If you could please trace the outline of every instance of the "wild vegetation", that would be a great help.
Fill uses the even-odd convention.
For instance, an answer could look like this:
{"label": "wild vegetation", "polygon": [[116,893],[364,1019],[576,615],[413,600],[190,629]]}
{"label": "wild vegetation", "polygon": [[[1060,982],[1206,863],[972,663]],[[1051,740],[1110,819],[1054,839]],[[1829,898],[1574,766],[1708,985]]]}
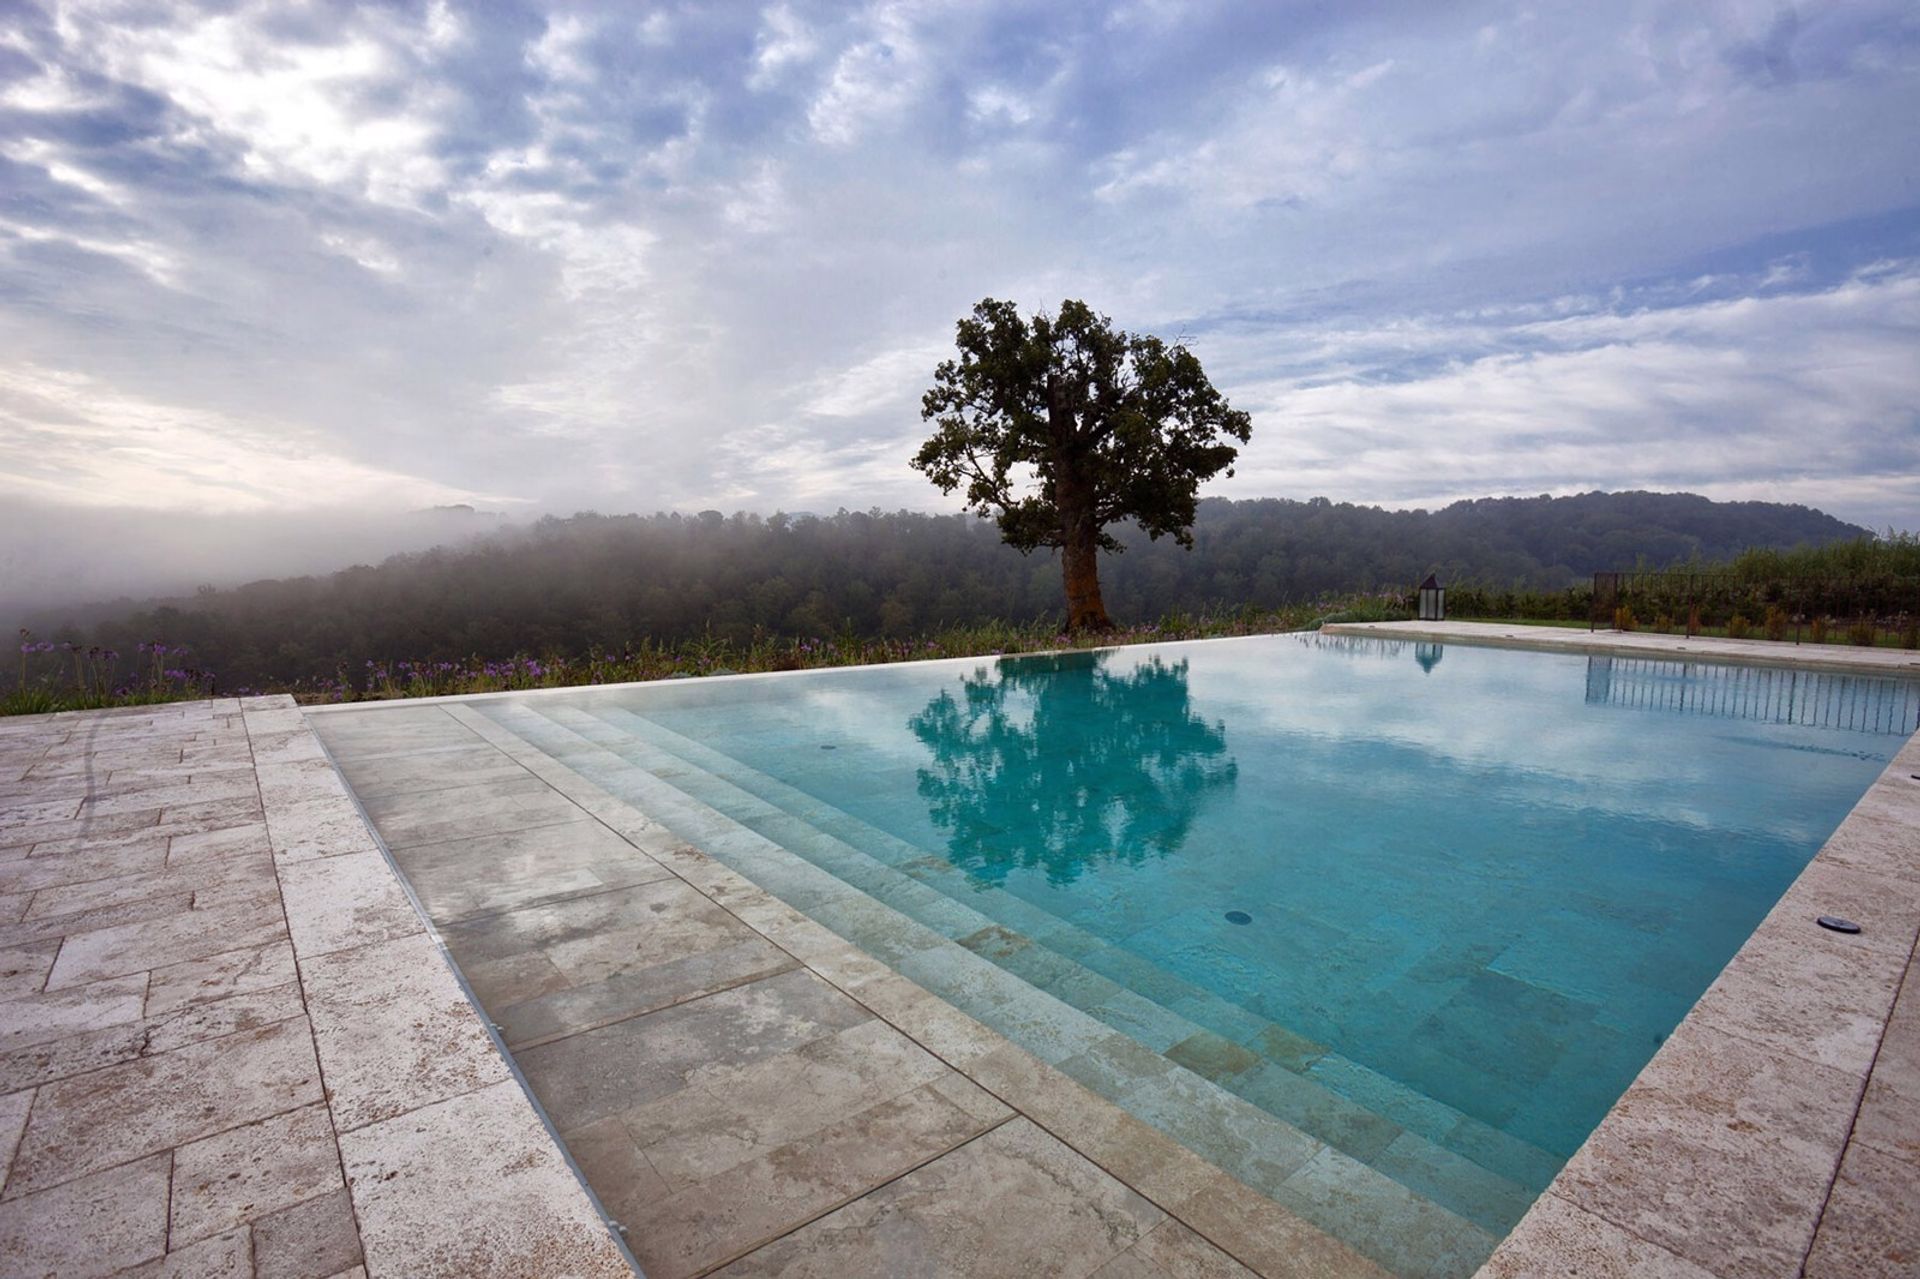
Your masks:
{"label": "wild vegetation", "polygon": [[[469,547],[412,554],[326,576],[269,581],[141,605],[128,601],[33,620],[6,710],[51,710],[219,691],[285,689],[310,698],[390,696],[1050,649],[1082,642],[1063,637],[1058,568],[1051,556],[1024,557],[1002,543],[993,525],[970,517],[867,513],[761,517],[579,515],[496,536]],[[1436,511],[1392,511],[1323,501],[1200,502],[1192,554],[1127,529],[1127,553],[1110,560],[1105,598],[1127,625],[1101,643],[1296,629],[1348,608],[1365,617],[1400,616],[1409,587],[1432,569],[1448,582],[1452,615],[1586,622],[1592,611],[1591,571],[1672,564],[1741,574],[1746,581],[1885,581],[1896,599],[1903,579],[1920,580],[1920,550],[1911,536],[1861,541],[1864,531],[1803,507],[1715,503],[1693,496],[1627,493],[1464,502]],[[1854,619],[1836,613],[1822,638],[1843,641]],[[1755,634],[1769,633],[1764,605],[1743,612]]]}
{"label": "wild vegetation", "polygon": [[1882,537],[1780,549],[1749,549],[1718,563],[1698,556],[1659,568],[1644,563],[1559,592],[1493,590],[1468,584],[1450,593],[1450,610],[1455,616],[1554,621],[1594,620],[1618,630],[1920,648],[1920,536],[1890,533]]}
{"label": "wild vegetation", "polygon": [[1276,633],[1312,628],[1325,621],[1392,620],[1410,616],[1404,596],[1384,595],[1331,599],[1273,610],[1251,609],[1193,615],[1178,614],[1098,634],[1064,632],[1050,622],[1012,623],[998,620],[947,628],[920,638],[893,639],[848,633],[820,638],[756,637],[742,644],[711,635],[675,642],[642,641],[617,651],[592,648],[580,656],[558,651],[496,659],[367,661],[359,670],[340,669],[334,676],[272,683],[264,687],[223,686],[203,670],[147,670],[137,664],[123,671],[118,652],[35,641],[23,629],[20,683],[0,698],[0,714],[43,713],[259,692],[289,692],[304,702],[335,702],[462,694],[978,656],[996,656],[1119,645]]}
{"label": "wild vegetation", "polygon": [[126,661],[118,650],[95,645],[37,640],[27,628],[19,629],[19,662],[14,683],[0,698],[0,715],[34,714],[159,703],[212,696],[216,681],[211,673],[188,663],[185,649],[158,641],[142,641],[136,646],[137,656]]}

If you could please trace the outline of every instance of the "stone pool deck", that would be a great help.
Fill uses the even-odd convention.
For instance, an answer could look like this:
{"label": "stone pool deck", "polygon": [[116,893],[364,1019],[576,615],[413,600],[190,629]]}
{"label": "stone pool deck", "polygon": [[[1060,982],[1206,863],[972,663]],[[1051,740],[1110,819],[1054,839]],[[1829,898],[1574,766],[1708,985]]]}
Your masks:
{"label": "stone pool deck", "polygon": [[1864,674],[1920,677],[1920,651],[1881,647],[1741,640],[1645,632],[1591,631],[1582,626],[1440,621],[1430,622],[1331,623],[1321,628],[1321,634],[1371,637],[1402,641],[1427,641],[1543,651],[1574,652],[1675,661],[1691,660]]}
{"label": "stone pool deck", "polygon": [[[299,711],[274,697],[0,722],[0,1275],[615,1275],[629,1272],[611,1217],[652,1279],[698,1274],[1368,1275],[1388,1270],[1081,1084],[1071,1069],[1165,1069],[1108,1040],[1063,1043],[1050,1061],[1003,1038],[598,786],[577,768],[515,735],[467,699]],[[1915,1274],[1920,1262],[1920,980],[1910,980],[1920,902],[1920,745],[1912,741],[1484,1270],[1485,1275],[1745,1277]],[[1244,1128],[1256,1118],[1183,1096],[1251,1155],[1277,1162],[1321,1217],[1366,1211],[1337,1152]],[[1765,645],[1636,637],[1442,625],[1328,630],[1668,657],[1750,660]],[[1455,1274],[1472,1232],[1431,1213],[1378,1222],[1367,1246],[1399,1273]],[[1914,656],[1835,649],[1836,668],[1907,673]],[[1815,913],[1848,914],[1866,927],[1851,939],[1810,927]]]}
{"label": "stone pool deck", "polygon": [[291,698],[275,697],[0,720],[0,1276],[288,1276],[629,1275],[630,1268],[494,1044]]}
{"label": "stone pool deck", "polygon": [[[1483,1270],[1482,1279],[1548,1275],[1693,1279],[1873,1279],[1920,1275],[1920,815],[1920,734],[1911,738]],[[1388,623],[1329,625],[1327,633],[1644,657],[1779,664],[1852,673],[1920,676],[1920,654],[1902,650],[1807,646],[1477,623]],[[1857,937],[1828,932],[1814,923],[1821,915],[1840,915],[1863,926]]]}

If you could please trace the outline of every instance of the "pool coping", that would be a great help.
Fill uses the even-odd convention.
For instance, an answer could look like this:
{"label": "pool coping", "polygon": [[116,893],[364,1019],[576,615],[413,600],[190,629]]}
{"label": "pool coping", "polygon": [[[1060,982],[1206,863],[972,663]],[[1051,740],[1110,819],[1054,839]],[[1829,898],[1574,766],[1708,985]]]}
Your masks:
{"label": "pool coping", "polygon": [[[349,999],[331,1035],[315,1035],[320,1066],[365,1076],[375,1064],[393,1095],[381,1108],[398,1114],[340,1134],[348,1184],[361,1224],[367,1273],[456,1274],[463,1260],[453,1240],[481,1238],[487,1246],[467,1251],[465,1262],[489,1255],[504,1266],[550,1263],[587,1277],[639,1272],[637,1265],[548,1120],[351,787],[290,694],[240,698],[248,737],[273,744],[270,759],[257,762],[263,816],[290,923],[294,961],[305,985],[309,968],[329,964],[348,975]],[[407,1126],[427,1107],[474,1106],[462,1122]],[[513,1210],[468,1193],[477,1179],[511,1187]],[[390,991],[411,1007],[410,1017],[381,1016]],[[328,1105],[340,1109],[338,1085],[328,1084]],[[505,1065],[498,1073],[483,1064],[491,1056]]]}
{"label": "pool coping", "polygon": [[[1885,1226],[1848,1217],[1836,1227],[1825,1219],[1844,1163],[1855,1148],[1863,1106],[1920,938],[1920,733],[1914,733],[1480,1272],[1480,1279],[1510,1279],[1547,1273],[1676,1275],[1692,1279],[1755,1279],[1801,1275],[1830,1229],[1863,1233]],[[1386,639],[1836,670],[1866,675],[1920,675],[1920,655],[1848,648],[1806,662],[1764,641],[1692,640],[1601,632],[1548,632],[1475,623],[1361,623],[1328,625],[1324,633]],[[1857,939],[1822,929],[1813,920],[1832,913],[1862,924]],[[1871,1239],[1831,1241],[1836,1252],[1870,1248]]]}
{"label": "pool coping", "polygon": [[1317,633],[1414,642],[1452,643],[1534,651],[1579,653],[1851,673],[1920,677],[1920,651],[1874,647],[1698,637],[1650,632],[1592,631],[1571,627],[1440,621],[1436,622],[1349,622],[1324,624]]}

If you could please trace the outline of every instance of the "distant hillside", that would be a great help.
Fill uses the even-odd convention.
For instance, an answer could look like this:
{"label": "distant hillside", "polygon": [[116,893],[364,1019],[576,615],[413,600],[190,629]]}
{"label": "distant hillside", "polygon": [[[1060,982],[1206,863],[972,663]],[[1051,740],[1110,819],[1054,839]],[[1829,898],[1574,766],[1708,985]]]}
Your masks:
{"label": "distant hillside", "polygon": [[[359,670],[368,661],[621,648],[641,642],[711,635],[742,641],[756,630],[787,635],[905,634],[990,617],[1029,621],[1059,612],[1059,573],[1050,555],[1023,557],[1001,544],[993,527],[969,517],[845,512],[829,517],[737,516],[574,516],[497,534],[463,548],[410,554],[324,576],[277,580],[109,610],[97,607],[27,620],[39,636],[101,643],[129,652],[145,638],[185,645],[229,687]],[[1870,532],[1805,507],[1754,502],[1718,503],[1691,494],[1624,493],[1461,502],[1437,511],[1397,511],[1317,500],[1204,501],[1192,553],[1130,533],[1102,571],[1115,618],[1140,618],[1222,604],[1276,605],[1336,592],[1408,587],[1429,572],[1494,586],[1563,587],[1596,570],[1727,557],[1751,547],[1782,548],[1860,538]]]}

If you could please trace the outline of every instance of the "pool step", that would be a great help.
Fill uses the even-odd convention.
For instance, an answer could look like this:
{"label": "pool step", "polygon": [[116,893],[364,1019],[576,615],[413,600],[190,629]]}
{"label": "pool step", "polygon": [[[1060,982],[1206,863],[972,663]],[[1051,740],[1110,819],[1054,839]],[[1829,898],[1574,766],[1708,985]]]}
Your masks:
{"label": "pool step", "polygon": [[[1264,1157],[1257,1133],[1273,1128],[1273,1145],[1285,1149],[1290,1131],[1301,1130],[1333,1147],[1319,1173],[1339,1169],[1350,1179],[1391,1178],[1401,1189],[1374,1188],[1379,1199],[1406,1193],[1493,1232],[1503,1232],[1531,1201],[1533,1193],[1322,1088],[1315,1082],[1273,1066],[1165,1010],[1157,1010],[1178,1044],[1175,1056],[1150,1058],[1165,1079],[1142,1084],[1138,1071],[1116,1066],[1113,1027],[1058,999],[1061,989],[1120,988],[1072,961],[1035,946],[990,918],[674,754],[642,740],[624,712],[607,719],[574,708],[548,705],[538,712],[551,729],[511,716],[511,729],[885,961],[1090,1086],[1150,1119],[1279,1200],[1303,1193]],[[1207,1099],[1203,1104],[1180,1094],[1199,1086]],[[1331,1155],[1354,1155],[1364,1173]],[[783,785],[756,774],[762,789]],[[891,909],[874,914],[875,900]]]}
{"label": "pool step", "polygon": [[[1496,1229],[1511,1225],[1559,1170],[1561,1159],[1323,1048],[993,885],[982,883],[945,860],[642,715],[622,709],[596,707],[567,715],[567,720],[629,760],[670,773],[701,800],[803,855],[1061,999],[1354,1156],[1372,1160],[1387,1141],[1393,1153],[1380,1158],[1407,1184]],[[943,894],[928,911],[915,910],[928,899],[917,886],[899,893],[887,890],[890,875],[904,875]],[[982,916],[992,931],[1020,935],[1008,941],[978,933]],[[655,747],[677,758],[666,763],[640,747]],[[970,907],[962,914],[945,907],[948,900]],[[1399,1142],[1396,1129],[1404,1129],[1415,1138]]]}
{"label": "pool step", "polygon": [[[1370,1166],[1318,1141],[1262,1109],[1109,1028],[844,882],[827,892],[835,877],[558,722],[550,702],[539,713],[503,701],[473,708],[641,814],[681,833],[697,828],[706,851],[784,897],[772,882],[820,893],[837,912],[834,929],[963,1008],[993,992],[1000,997],[983,1020],[1293,1211],[1346,1241],[1398,1275],[1455,1275],[1469,1272],[1491,1251],[1496,1235]],[[822,907],[806,907],[806,913],[825,924]]]}

